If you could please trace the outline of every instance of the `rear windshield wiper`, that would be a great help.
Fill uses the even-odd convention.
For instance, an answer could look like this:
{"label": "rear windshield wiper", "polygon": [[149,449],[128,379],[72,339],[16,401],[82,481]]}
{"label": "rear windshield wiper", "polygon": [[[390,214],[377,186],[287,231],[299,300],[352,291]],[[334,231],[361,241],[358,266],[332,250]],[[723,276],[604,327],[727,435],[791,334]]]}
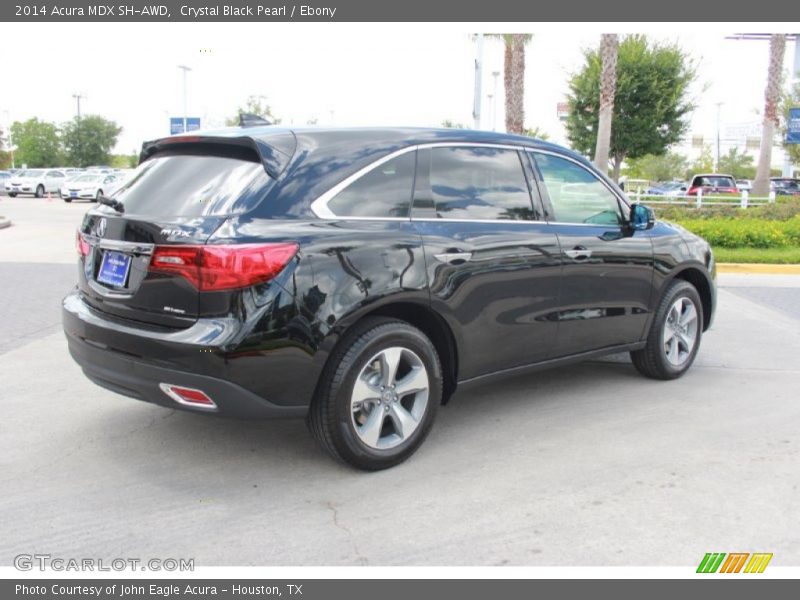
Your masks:
{"label": "rear windshield wiper", "polygon": [[120,213],[124,213],[125,209],[123,203],[115,199],[102,195],[97,198],[98,203],[108,206]]}

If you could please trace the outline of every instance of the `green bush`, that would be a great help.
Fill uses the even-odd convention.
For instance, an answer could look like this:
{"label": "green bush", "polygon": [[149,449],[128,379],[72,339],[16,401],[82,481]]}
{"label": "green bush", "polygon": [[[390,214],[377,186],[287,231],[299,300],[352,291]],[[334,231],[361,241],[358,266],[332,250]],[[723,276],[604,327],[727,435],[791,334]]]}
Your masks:
{"label": "green bush", "polygon": [[727,218],[741,220],[752,219],[786,221],[800,214],[800,197],[778,197],[776,202],[746,209],[741,209],[737,203],[729,206],[705,206],[699,209],[686,205],[652,205],[658,217],[665,220],[674,221]]}
{"label": "green bush", "polygon": [[800,218],[796,217],[788,221],[771,221],[751,219],[712,219],[684,220],[678,221],[682,226],[705,239],[713,246],[728,248],[780,248],[788,246],[800,246]]}

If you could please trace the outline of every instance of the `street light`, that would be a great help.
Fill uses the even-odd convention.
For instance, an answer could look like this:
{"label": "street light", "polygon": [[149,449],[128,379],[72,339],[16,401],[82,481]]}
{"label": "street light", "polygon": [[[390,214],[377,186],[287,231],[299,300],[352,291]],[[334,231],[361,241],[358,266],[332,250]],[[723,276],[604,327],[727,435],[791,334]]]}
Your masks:
{"label": "street light", "polygon": [[716,102],[717,110],[716,137],[716,159],[715,172],[719,172],[719,168],[721,155],[720,144],[720,126],[721,106],[725,103],[721,102]]}
{"label": "street light", "polygon": [[492,76],[494,81],[493,84],[493,91],[494,101],[492,113],[492,130],[496,131],[497,102],[498,95],[497,94],[498,78],[501,72],[497,71],[493,71]]}
{"label": "street light", "polygon": [[81,126],[81,99],[85,99],[84,95],[80,93],[75,93],[71,96],[76,100],[77,106],[76,133],[76,153],[79,158],[77,166],[81,167],[86,166],[83,163],[81,132],[80,130]]}
{"label": "street light", "polygon": [[6,118],[7,136],[12,165],[11,166],[12,169],[16,169],[15,164],[13,143],[11,131],[11,126],[10,115],[8,110],[3,110]]}
{"label": "street light", "polygon": [[184,65],[178,65],[178,68],[182,70],[183,74],[183,132],[186,133],[187,129],[187,72],[193,70],[189,67]]}

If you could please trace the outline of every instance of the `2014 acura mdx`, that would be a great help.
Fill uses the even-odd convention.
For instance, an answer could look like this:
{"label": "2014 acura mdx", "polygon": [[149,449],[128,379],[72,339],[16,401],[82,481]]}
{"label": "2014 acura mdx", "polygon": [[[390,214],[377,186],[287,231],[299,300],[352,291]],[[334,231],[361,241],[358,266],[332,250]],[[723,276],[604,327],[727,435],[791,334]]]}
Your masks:
{"label": "2014 acura mdx", "polygon": [[636,369],[648,377],[667,380],[682,376],[693,362],[715,307],[715,262],[708,243],[683,229],[657,220],[646,206],[629,203],[619,189],[582,157],[559,146],[524,137],[476,131],[421,129],[288,129],[260,126],[165,138],[144,145],[139,168],[120,190],[87,213],[77,233],[78,285],[63,301],[63,323],[72,355],[92,382],[121,394],[172,408],[237,417],[305,417],[313,434],[331,455],[366,470],[390,467],[409,457],[428,436],[438,408],[459,388],[491,378],[627,350]]}

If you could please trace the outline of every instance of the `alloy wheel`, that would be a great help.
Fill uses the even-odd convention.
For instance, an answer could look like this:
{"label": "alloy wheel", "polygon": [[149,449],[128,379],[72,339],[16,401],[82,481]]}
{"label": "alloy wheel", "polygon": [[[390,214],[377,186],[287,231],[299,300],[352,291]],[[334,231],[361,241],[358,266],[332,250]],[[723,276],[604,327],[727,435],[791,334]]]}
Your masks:
{"label": "alloy wheel", "polygon": [[698,337],[699,326],[698,312],[693,302],[685,296],[677,299],[669,309],[663,331],[662,338],[664,352],[669,363],[676,367],[680,367],[690,358]]}
{"label": "alloy wheel", "polygon": [[418,355],[409,349],[396,346],[384,349],[372,357],[361,369],[354,383],[351,398],[351,419],[357,435],[362,442],[370,448],[382,450],[393,448],[405,442],[419,426],[425,414],[428,403],[430,383],[427,369]]}

